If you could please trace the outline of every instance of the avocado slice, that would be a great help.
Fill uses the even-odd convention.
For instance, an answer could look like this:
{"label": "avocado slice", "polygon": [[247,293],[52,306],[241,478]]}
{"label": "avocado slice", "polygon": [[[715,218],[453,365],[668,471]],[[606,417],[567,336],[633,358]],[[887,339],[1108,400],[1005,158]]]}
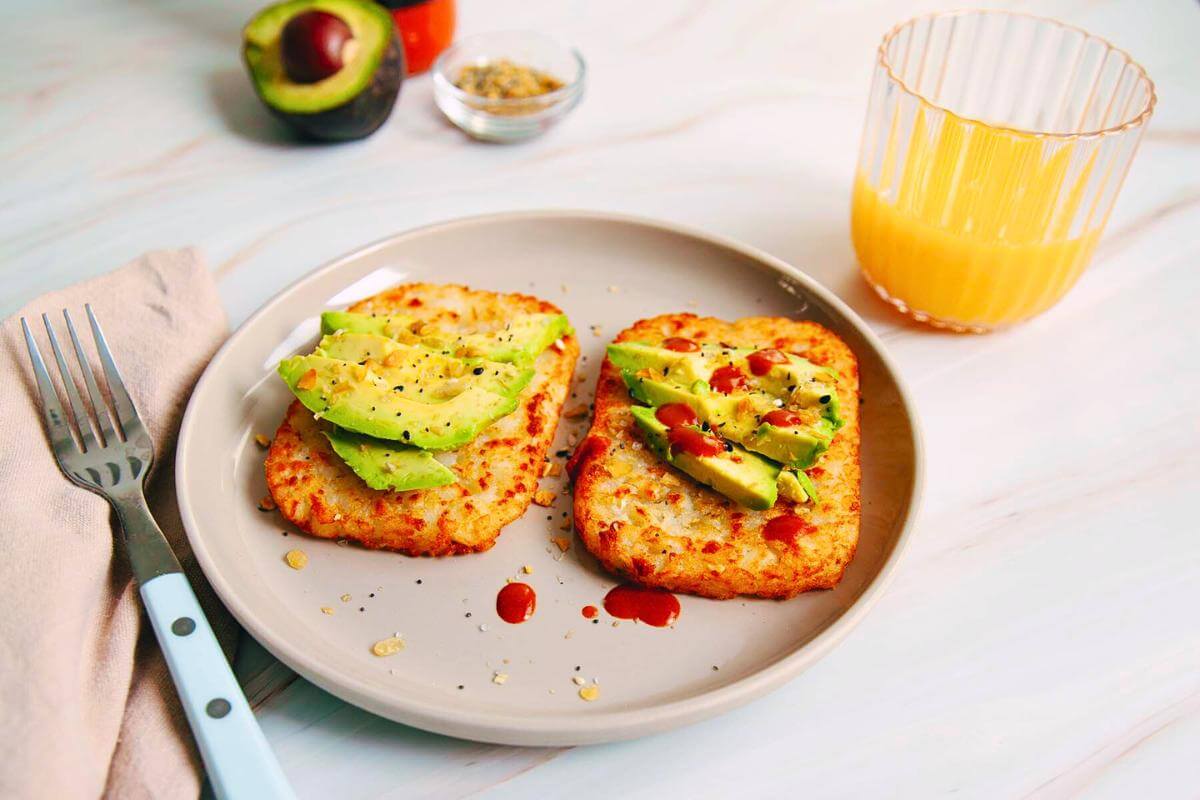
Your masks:
{"label": "avocado slice", "polygon": [[785,469],[780,472],[778,480],[778,490],[779,496],[798,504],[806,503],[810,501],[819,502],[819,497],[808,475],[802,471]]}
{"label": "avocado slice", "polygon": [[503,329],[490,333],[470,334],[459,339],[454,346],[456,354],[463,356],[474,356],[496,361],[514,362],[524,360],[532,360],[556,341],[573,332],[566,315],[538,313],[515,316]]}
{"label": "avocado slice", "polygon": [[410,333],[410,327],[416,322],[415,318],[402,315],[384,315],[366,314],[343,311],[326,311],[321,314],[321,331],[323,335],[331,335],[340,332],[371,334],[405,342],[415,342],[420,338]]}
{"label": "avocado slice", "polygon": [[474,386],[505,396],[516,396],[527,386],[536,372],[531,365],[518,365],[473,359],[461,359],[420,346],[402,344],[382,336],[343,332],[323,337],[313,355],[369,366],[372,373],[395,391],[411,396],[416,392],[423,401],[432,390],[434,398],[449,395],[458,384]]}
{"label": "avocado slice", "polygon": [[335,427],[325,434],[336,454],[372,489],[402,491],[430,488],[456,483],[456,475],[427,451],[363,435]]}
{"label": "avocado slice", "polygon": [[433,334],[422,336],[410,331],[414,319],[402,315],[390,316],[338,311],[322,313],[322,330],[326,335],[340,331],[376,334],[408,343],[420,343],[448,354],[510,363],[532,360],[558,339],[573,332],[566,315],[541,313],[517,315],[502,329],[493,332],[453,336]]}
{"label": "avocado slice", "polygon": [[726,395],[706,390],[702,382],[693,385],[693,391],[626,370],[621,373],[631,394],[636,400],[655,407],[669,403],[684,403],[693,409],[700,420],[723,437],[788,466],[803,468],[812,465],[828,447],[833,433],[827,420],[816,418],[810,426],[782,427],[761,423],[762,416],[777,408],[773,399],[763,392],[751,392]]}
{"label": "avocado slice", "polygon": [[[302,135],[319,140],[337,141],[359,139],[372,134],[388,117],[396,101],[404,73],[403,53],[391,15],[381,6],[369,0],[288,0],[268,7],[257,13],[243,29],[243,58],[257,94],[270,111]],[[294,30],[304,28],[322,32],[330,26],[302,25],[314,16],[331,17],[340,30],[349,29],[348,44],[337,38],[332,73],[315,81],[312,74],[299,74],[290,50],[285,53],[285,37],[292,42]],[[317,40],[311,43],[312,51],[325,56],[330,42]]]}
{"label": "avocado slice", "polygon": [[339,427],[378,438],[396,441],[429,450],[452,450],[470,441],[489,424],[515,410],[518,403],[517,395],[506,396],[464,383],[452,388],[457,394],[451,395],[445,382],[417,385],[415,394],[408,389],[402,393],[363,365],[316,355],[290,357],[279,363],[278,372],[298,399],[310,410]]}
{"label": "avocado slice", "polygon": [[668,428],[656,418],[654,409],[635,405],[630,409],[649,446],[662,458],[691,477],[741,505],[754,510],[767,510],[775,504],[778,492],[777,483],[781,471],[778,464],[735,445],[729,450],[713,456],[696,456],[682,452],[673,454],[667,440]]}
{"label": "avocado slice", "polygon": [[[641,342],[620,342],[608,346],[607,354],[611,362],[621,370],[651,373],[655,379],[688,388],[701,381],[707,383],[716,369],[725,366],[734,366],[745,375],[752,390],[762,392],[784,401],[788,408],[818,409],[835,431],[845,423],[840,416],[836,390],[837,372],[833,369],[815,364],[795,354],[785,353],[787,363],[773,364],[764,375],[754,375],[746,358],[756,350],[722,347],[718,345],[702,344],[697,352],[679,352]],[[741,396],[738,391],[729,396]]]}

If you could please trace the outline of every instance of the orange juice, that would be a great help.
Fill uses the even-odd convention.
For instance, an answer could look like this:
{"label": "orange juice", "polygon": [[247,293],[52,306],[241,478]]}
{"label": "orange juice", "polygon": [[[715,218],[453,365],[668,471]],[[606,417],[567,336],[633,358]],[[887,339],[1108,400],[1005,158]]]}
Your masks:
{"label": "orange juice", "polygon": [[880,293],[918,318],[962,328],[989,329],[1020,321],[1047,309],[1070,288],[1090,259],[1107,215],[1090,188],[1097,154],[1073,141],[1051,142],[1037,135],[989,127],[949,115],[939,115],[935,126],[928,123],[925,109],[919,108],[902,138],[896,125],[880,137],[879,176],[873,184],[861,169],[855,179],[852,204],[852,238],[863,273]]}

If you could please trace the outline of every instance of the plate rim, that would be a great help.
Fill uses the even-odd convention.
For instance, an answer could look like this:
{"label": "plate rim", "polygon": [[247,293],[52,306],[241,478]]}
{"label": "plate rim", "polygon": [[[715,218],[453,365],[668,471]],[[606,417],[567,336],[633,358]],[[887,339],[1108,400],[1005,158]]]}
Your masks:
{"label": "plate rim", "polygon": [[[889,586],[912,539],[920,511],[925,479],[925,454],[921,424],[907,384],[879,336],[839,296],[796,267],[760,249],[737,240],[673,222],[636,215],[581,209],[535,209],[473,215],[430,223],[389,235],[328,261],[285,285],[250,315],[227,338],[208,363],[190,394],[177,438],[174,462],[177,500],[182,522],[194,557],[219,599],[247,633],[290,669],[341,700],[388,719],[439,734],[497,744],[542,746],[586,744],[628,739],[692,724],[745,704],[782,686],[829,653],[871,610]],[[405,695],[378,696],[376,688],[347,676],[328,676],[318,660],[309,658],[301,646],[273,636],[268,622],[259,619],[254,610],[242,604],[234,588],[225,581],[199,530],[188,487],[188,461],[199,399],[233,345],[256,322],[297,289],[370,254],[408,239],[473,225],[542,220],[620,223],[685,237],[744,256],[761,268],[790,278],[841,315],[872,348],[891,377],[912,431],[913,469],[911,487],[895,543],[861,593],[835,620],[787,655],[734,682],[686,698],[635,709],[546,718],[526,717],[511,713],[465,710]]]}

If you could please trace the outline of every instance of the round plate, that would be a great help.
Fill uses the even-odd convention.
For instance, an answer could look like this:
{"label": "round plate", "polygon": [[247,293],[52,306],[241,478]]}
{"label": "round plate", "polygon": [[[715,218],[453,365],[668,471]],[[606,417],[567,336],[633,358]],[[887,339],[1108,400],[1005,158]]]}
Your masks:
{"label": "round plate", "polygon": [[[386,239],[320,268],[283,291],[243,324],[213,359],[191,398],[179,438],[176,471],[182,517],[199,563],[221,598],[244,627],[279,659],[313,683],[347,701],[394,720],[447,735],[507,744],[566,745],[629,738],[700,720],[744,703],[784,683],[827,652],[860,620],[887,583],[910,533],[922,481],[921,447],[915,415],[894,367],[865,323],[837,298],[795,268],[749,247],[669,225],[605,214],[554,212],[486,216],[436,225]],[[531,507],[487,553],[443,559],[413,558],[305,536],[255,505],[267,492],[255,433],[273,433],[291,396],[273,371],[280,358],[315,346],[319,313],[407,281],[456,282],[483,289],[535,294],[561,306],[572,320],[583,348],[574,403],[589,401],[605,345],[620,329],[643,317],[682,310],[729,319],[752,315],[776,315],[817,320],[841,336],[859,357],[863,398],[863,519],[858,551],[839,587],[780,602],[739,599],[721,602],[681,595],[682,613],[674,628],[658,629],[601,615],[595,624],[580,615],[583,605],[599,605],[616,580],[601,570],[576,539],[564,554],[554,545],[571,499],[561,491],[553,508]],[[537,613],[525,624],[507,625],[495,615],[495,596],[507,579],[519,576],[538,591]],[[388,657],[374,657],[370,645],[399,632],[407,649]],[[304,549],[310,560],[301,572],[289,568],[282,557],[292,548]],[[568,434],[581,435],[585,426],[563,419],[554,450],[566,448]],[[578,694],[577,676],[600,685],[600,697],[587,703]],[[542,485],[562,488],[562,477],[543,479]]]}

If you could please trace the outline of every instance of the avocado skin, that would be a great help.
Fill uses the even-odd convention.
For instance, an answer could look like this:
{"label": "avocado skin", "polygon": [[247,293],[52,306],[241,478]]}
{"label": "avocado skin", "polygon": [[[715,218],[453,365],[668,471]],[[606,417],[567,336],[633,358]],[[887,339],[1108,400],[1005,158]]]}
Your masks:
{"label": "avocado skin", "polygon": [[383,58],[368,87],[346,103],[328,110],[312,114],[290,113],[263,102],[272,113],[304,137],[311,140],[333,142],[359,140],[371,135],[387,120],[396,102],[405,72],[403,49],[394,31]]}
{"label": "avocado skin", "polygon": [[[672,454],[667,439],[667,427],[656,418],[654,409],[635,405],[630,411],[649,446],[662,458],[697,481],[708,486],[737,503],[753,510],[765,510],[774,506],[778,495],[777,481],[780,473],[779,465],[734,444],[732,450],[713,456],[695,456],[685,453]],[[735,457],[740,458],[740,462],[734,461]]]}

